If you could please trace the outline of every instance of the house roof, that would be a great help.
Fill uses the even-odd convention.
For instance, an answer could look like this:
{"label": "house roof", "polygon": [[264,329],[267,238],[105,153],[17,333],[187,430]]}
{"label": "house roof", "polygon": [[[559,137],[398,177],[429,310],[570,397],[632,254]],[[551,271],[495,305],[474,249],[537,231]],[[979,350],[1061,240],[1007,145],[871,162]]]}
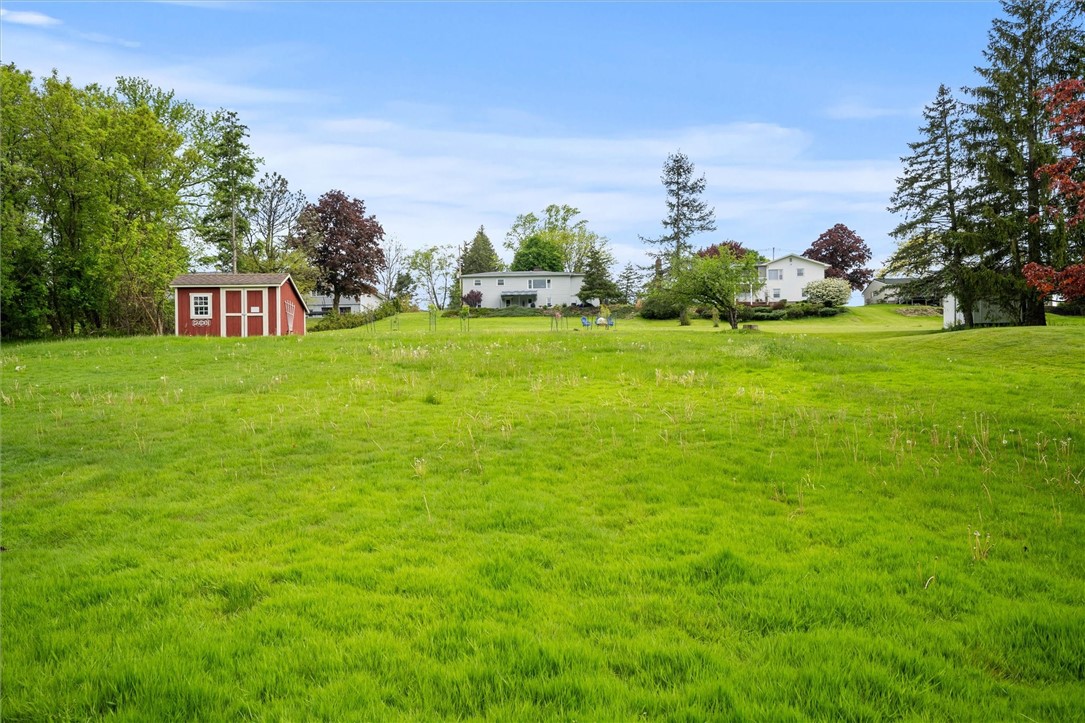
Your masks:
{"label": "house roof", "polygon": [[770,261],[759,264],[756,265],[759,267],[764,267],[789,258],[794,258],[802,260],[812,264],[818,265],[829,269],[831,265],[796,254],[787,254]]}
{"label": "house roof", "polygon": [[584,276],[584,273],[574,272],[534,271],[506,271],[502,272],[485,272],[462,274],[460,278],[492,278],[550,276],[567,276],[569,277]]}
{"label": "house roof", "polygon": [[307,302],[288,273],[266,273],[244,274],[220,273],[190,273],[180,275],[174,278],[170,284],[170,288],[185,287],[208,287],[213,286],[222,287],[226,286],[237,287],[261,287],[274,286],[279,287],[288,282],[293,287],[294,292],[302,306],[304,313],[309,313]]}

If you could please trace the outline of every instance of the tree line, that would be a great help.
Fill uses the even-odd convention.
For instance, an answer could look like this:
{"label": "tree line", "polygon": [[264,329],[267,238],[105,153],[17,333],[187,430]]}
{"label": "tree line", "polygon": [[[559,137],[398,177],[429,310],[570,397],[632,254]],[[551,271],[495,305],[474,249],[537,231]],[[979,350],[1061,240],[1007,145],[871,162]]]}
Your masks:
{"label": "tree line", "polygon": [[1061,279],[1058,287],[1069,293],[1078,274],[1084,278],[1085,227],[1082,223],[1085,195],[1085,89],[1080,80],[1085,74],[1085,32],[1082,27],[1082,5],[1068,0],[1002,0],[1003,15],[992,23],[976,87],[963,88],[958,95],[943,84],[924,111],[920,139],[910,144],[889,210],[904,217],[892,233],[899,245],[887,265],[888,272],[916,278],[912,292],[926,296],[955,295],[969,327],[978,303],[993,303],[1018,314],[1024,325],[1045,324],[1044,297],[1057,288],[1054,282],[1045,286],[1035,279]]}

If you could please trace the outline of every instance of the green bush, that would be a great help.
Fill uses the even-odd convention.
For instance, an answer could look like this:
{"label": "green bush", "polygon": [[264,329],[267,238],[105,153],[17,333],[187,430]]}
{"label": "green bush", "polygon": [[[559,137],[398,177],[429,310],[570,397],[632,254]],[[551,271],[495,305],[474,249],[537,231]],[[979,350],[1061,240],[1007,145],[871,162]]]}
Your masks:
{"label": "green bush", "polygon": [[681,303],[675,301],[667,295],[654,289],[641,302],[640,316],[646,319],[670,320],[679,318],[684,307]]}
{"label": "green bush", "polygon": [[831,307],[824,307],[817,311],[819,317],[830,317],[835,316],[843,312],[845,310],[843,308]]}
{"label": "green bush", "polygon": [[376,309],[371,312],[341,314],[333,312],[325,315],[314,323],[307,325],[306,332],[317,332],[355,328],[386,318],[395,314],[397,310],[393,301],[384,301]]}

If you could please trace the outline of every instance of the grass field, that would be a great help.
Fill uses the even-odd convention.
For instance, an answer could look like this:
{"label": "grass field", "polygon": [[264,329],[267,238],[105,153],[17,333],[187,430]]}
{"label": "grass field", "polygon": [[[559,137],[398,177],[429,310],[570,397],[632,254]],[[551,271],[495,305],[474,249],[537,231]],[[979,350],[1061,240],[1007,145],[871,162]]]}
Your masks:
{"label": "grass field", "polygon": [[941,319],[905,319],[884,306],[828,319],[765,324],[755,333],[629,320],[610,331],[547,331],[546,319],[475,319],[468,334],[450,319],[430,333],[424,314],[363,329],[281,339],[112,339],[4,346],[2,354],[2,710],[4,721],[56,719],[663,720],[1082,720],[1085,697],[1085,324],[1065,319],[1052,326],[934,334]]}

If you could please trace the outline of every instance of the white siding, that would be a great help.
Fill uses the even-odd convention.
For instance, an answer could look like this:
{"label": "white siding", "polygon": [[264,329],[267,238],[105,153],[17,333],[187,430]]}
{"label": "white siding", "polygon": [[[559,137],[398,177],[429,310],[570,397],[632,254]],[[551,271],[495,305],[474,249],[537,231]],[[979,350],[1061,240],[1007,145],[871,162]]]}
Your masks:
{"label": "white siding", "polygon": [[748,292],[739,296],[739,300],[744,302],[757,301],[780,301],[797,302],[805,299],[802,290],[808,283],[825,278],[826,265],[795,255],[789,255],[758,266],[759,274],[764,285],[752,298]]}
{"label": "white siding", "polygon": [[507,306],[531,306],[540,307],[579,304],[576,294],[583,284],[583,274],[573,274],[566,272],[491,272],[482,274],[468,274],[461,277],[462,288],[465,295],[474,289],[482,293],[482,306],[488,308],[501,308]]}

